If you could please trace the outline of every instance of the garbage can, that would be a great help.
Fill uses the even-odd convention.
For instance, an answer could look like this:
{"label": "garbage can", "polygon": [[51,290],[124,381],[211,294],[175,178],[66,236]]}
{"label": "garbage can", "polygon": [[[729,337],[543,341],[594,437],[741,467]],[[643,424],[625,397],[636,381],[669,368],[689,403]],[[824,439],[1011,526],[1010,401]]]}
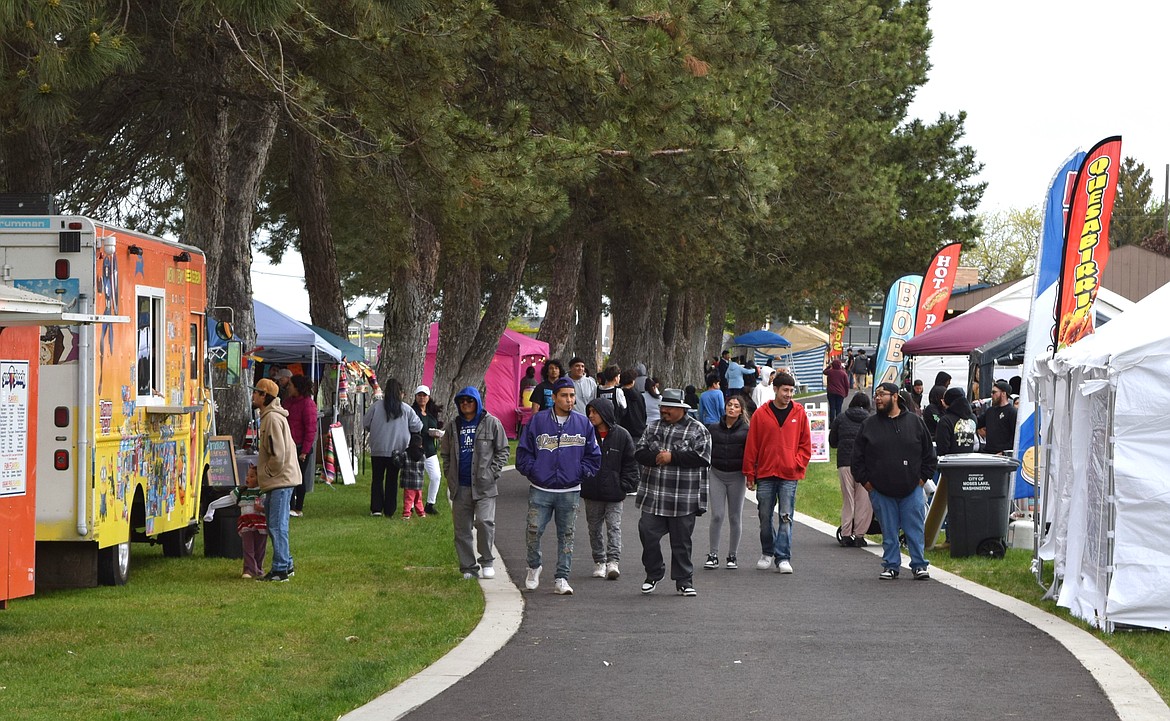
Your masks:
{"label": "garbage can", "polygon": [[948,505],[947,538],[952,558],[975,555],[1002,557],[1006,551],[1011,497],[1011,480],[1020,462],[1012,457],[979,453],[945,455],[939,458],[939,470],[947,478]]}
{"label": "garbage can", "polygon": [[[228,558],[239,559],[243,558],[243,547],[237,529],[240,514],[238,506],[233,505],[217,510],[212,521],[203,523],[204,555],[209,558]],[[205,487],[204,493],[208,503],[231,492],[231,489]]]}
{"label": "garbage can", "polygon": [[[204,523],[204,557],[215,557],[239,559],[243,557],[242,542],[238,534],[237,527],[240,514],[238,506],[232,505],[225,508],[218,509],[212,521]],[[240,450],[235,452],[235,460],[239,482],[243,484],[249,467],[257,461],[259,455],[249,450]],[[203,488],[203,513],[211,502],[232,492],[233,486],[209,486]]]}

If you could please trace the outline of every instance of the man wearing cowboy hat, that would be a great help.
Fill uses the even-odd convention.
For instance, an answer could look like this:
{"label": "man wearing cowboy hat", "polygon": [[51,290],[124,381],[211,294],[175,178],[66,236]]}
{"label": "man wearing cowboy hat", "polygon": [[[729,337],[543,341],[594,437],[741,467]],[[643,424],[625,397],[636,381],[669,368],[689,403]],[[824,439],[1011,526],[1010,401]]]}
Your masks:
{"label": "man wearing cowboy hat", "polygon": [[680,595],[692,597],[697,595],[693,585],[692,536],[697,517],[706,512],[708,501],[708,469],[711,458],[711,435],[704,425],[688,415],[684,392],[679,389],[665,389],[659,404],[660,418],[650,424],[637,443],[635,457],[639,464],[648,469],[638,490],[635,503],[642,511],[638,527],[643,549],[642,561],[646,571],[646,579],[641,588],[643,594],[652,593],[666,571],[660,543],[663,536],[669,534],[671,551],[671,577]]}
{"label": "man wearing cowboy hat", "polygon": [[268,535],[272,539],[273,558],[269,573],[257,580],[287,582],[293,571],[293,561],[289,548],[288,529],[290,505],[294,487],[301,484],[300,465],[288,422],[288,412],[280,405],[278,384],[266,378],[257,382],[252,391],[252,407],[260,410],[260,427],[257,439],[258,447],[257,476],[258,486],[267,496],[264,503],[267,516]]}

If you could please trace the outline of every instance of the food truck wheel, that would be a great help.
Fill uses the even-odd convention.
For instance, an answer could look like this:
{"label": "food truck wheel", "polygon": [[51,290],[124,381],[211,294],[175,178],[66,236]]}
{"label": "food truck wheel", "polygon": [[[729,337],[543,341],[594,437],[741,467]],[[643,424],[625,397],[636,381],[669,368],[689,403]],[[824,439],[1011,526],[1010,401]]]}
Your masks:
{"label": "food truck wheel", "polygon": [[194,548],[195,532],[195,526],[186,527],[163,533],[160,537],[163,547],[164,555],[168,557],[186,557],[191,556]]}
{"label": "food truck wheel", "polygon": [[98,569],[99,581],[102,585],[115,586],[125,585],[128,581],[130,568],[130,542],[128,541],[110,547],[99,549],[98,558]]}

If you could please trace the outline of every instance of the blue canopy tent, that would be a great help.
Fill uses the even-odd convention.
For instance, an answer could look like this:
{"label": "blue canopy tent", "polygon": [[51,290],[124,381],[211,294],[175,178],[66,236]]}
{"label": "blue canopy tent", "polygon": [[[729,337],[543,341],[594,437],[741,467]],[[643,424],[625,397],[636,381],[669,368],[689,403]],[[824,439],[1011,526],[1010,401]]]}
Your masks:
{"label": "blue canopy tent", "polygon": [[304,325],[343,353],[346,361],[353,361],[366,362],[366,357],[364,349],[350,341],[320,327],[306,323]]}
{"label": "blue canopy tent", "polygon": [[257,300],[253,300],[256,331],[256,342],[252,354],[262,357],[265,362],[286,363],[299,362],[303,363],[336,362],[343,360],[346,354],[305,324]]}
{"label": "blue canopy tent", "polygon": [[741,335],[733,339],[732,345],[737,347],[756,348],[787,348],[791,347],[791,343],[783,337],[770,331],[764,330],[756,330]]}

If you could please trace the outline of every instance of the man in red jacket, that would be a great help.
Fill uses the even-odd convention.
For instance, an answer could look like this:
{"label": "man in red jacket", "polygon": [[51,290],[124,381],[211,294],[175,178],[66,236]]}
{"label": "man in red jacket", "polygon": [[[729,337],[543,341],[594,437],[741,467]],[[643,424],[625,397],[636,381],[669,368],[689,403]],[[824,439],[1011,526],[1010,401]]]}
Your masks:
{"label": "man in red jacket", "polygon": [[[756,489],[760,525],[761,557],[755,566],[762,571],[774,565],[777,572],[788,574],[793,572],[791,562],[792,518],[794,513],[797,482],[803,478],[812,454],[810,425],[803,406],[792,401],[796,383],[792,375],[786,372],[777,372],[773,378],[774,400],[759,408],[753,416],[745,447],[743,469],[748,489]],[[779,527],[773,528],[773,511],[779,505]]]}

